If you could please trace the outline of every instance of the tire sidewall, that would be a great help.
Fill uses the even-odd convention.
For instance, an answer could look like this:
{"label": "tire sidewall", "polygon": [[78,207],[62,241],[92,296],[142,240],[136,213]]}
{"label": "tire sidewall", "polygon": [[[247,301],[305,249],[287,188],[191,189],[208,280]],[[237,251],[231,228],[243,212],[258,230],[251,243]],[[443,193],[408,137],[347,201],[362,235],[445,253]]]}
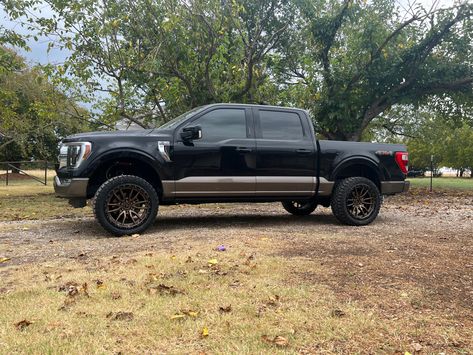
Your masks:
{"label": "tire sidewall", "polygon": [[[362,177],[352,177],[340,181],[335,188],[334,194],[332,198],[332,211],[339,221],[346,224],[356,226],[361,226],[370,224],[377,218],[381,205],[381,195],[377,186],[369,179]],[[347,201],[353,189],[357,186],[362,184],[367,186],[370,189],[374,196],[375,202],[374,208],[369,217],[362,219],[358,219],[353,217],[348,210]]]}
{"label": "tire sidewall", "polygon": [[[120,236],[140,233],[146,230],[155,221],[159,206],[159,199],[154,187],[145,180],[139,177],[131,175],[121,175],[108,180],[101,185],[97,191],[93,203],[93,208],[95,217],[103,228],[115,236]],[[121,228],[116,226],[110,221],[106,215],[106,207],[108,196],[113,189],[125,184],[133,184],[138,186],[144,190],[148,194],[150,201],[150,206],[148,214],[144,222],[143,222],[138,226],[131,228]]]}

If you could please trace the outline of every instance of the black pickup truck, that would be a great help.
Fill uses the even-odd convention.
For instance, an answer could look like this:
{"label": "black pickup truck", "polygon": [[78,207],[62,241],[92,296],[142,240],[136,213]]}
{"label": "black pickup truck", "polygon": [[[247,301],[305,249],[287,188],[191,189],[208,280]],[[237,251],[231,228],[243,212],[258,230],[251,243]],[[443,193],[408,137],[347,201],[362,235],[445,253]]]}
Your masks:
{"label": "black pickup truck", "polygon": [[96,219],[108,231],[116,235],[139,233],[147,229],[155,220],[159,205],[223,202],[269,202],[280,201],[285,210],[295,215],[309,215],[319,205],[332,208],[333,213],[340,222],[350,225],[365,225],[371,223],[378,214],[383,196],[407,191],[410,183],[405,181],[409,156],[404,145],[397,145],[317,140],[308,112],[299,109],[257,105],[227,104],[212,104],[196,108],[155,129],[134,131],[96,132],[73,135],[63,140],[60,148],[59,165],[54,184],[57,196],[68,198],[73,207],[83,207],[90,198]]}

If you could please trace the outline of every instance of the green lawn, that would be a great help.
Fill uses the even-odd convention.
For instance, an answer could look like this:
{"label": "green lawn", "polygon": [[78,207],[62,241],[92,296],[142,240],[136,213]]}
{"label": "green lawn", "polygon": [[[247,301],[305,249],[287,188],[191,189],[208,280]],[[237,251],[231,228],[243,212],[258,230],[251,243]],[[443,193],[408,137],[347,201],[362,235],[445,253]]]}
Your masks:
{"label": "green lawn", "polygon": [[[473,179],[471,178],[442,177],[438,178],[433,178],[433,189],[460,189],[473,190]],[[412,178],[408,179],[411,183],[411,187],[428,188],[430,185],[430,177],[421,177],[419,178]]]}

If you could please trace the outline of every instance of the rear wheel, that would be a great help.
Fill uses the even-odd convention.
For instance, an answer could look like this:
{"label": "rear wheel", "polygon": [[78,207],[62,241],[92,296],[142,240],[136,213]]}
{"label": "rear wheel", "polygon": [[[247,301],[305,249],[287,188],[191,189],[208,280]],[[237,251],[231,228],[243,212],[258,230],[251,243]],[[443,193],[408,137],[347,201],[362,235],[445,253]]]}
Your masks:
{"label": "rear wheel", "polygon": [[311,214],[316,208],[317,206],[317,202],[313,201],[283,201],[282,204],[283,208],[288,212],[294,215],[297,215],[302,216]]}
{"label": "rear wheel", "polygon": [[375,184],[369,179],[362,177],[352,177],[344,179],[337,183],[332,196],[331,206],[333,213],[338,220],[344,224],[358,226],[370,224],[377,216],[379,212],[381,204],[381,198],[379,190]]}
{"label": "rear wheel", "polygon": [[110,179],[100,186],[95,195],[93,206],[94,215],[103,228],[109,232],[117,236],[128,234],[140,233],[146,230],[154,221],[156,217],[159,205],[158,196],[152,185],[140,177],[128,175],[122,175]]}

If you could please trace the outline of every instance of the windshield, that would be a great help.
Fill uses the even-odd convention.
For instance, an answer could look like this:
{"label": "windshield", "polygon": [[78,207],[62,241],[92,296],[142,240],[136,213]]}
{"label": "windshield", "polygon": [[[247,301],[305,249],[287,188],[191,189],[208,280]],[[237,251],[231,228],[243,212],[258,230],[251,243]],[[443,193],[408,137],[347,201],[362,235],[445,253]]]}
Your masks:
{"label": "windshield", "polygon": [[171,120],[165,123],[156,129],[160,130],[171,129],[172,129],[179,125],[180,123],[189,118],[195,114],[203,110],[206,106],[199,106],[178,116]]}

